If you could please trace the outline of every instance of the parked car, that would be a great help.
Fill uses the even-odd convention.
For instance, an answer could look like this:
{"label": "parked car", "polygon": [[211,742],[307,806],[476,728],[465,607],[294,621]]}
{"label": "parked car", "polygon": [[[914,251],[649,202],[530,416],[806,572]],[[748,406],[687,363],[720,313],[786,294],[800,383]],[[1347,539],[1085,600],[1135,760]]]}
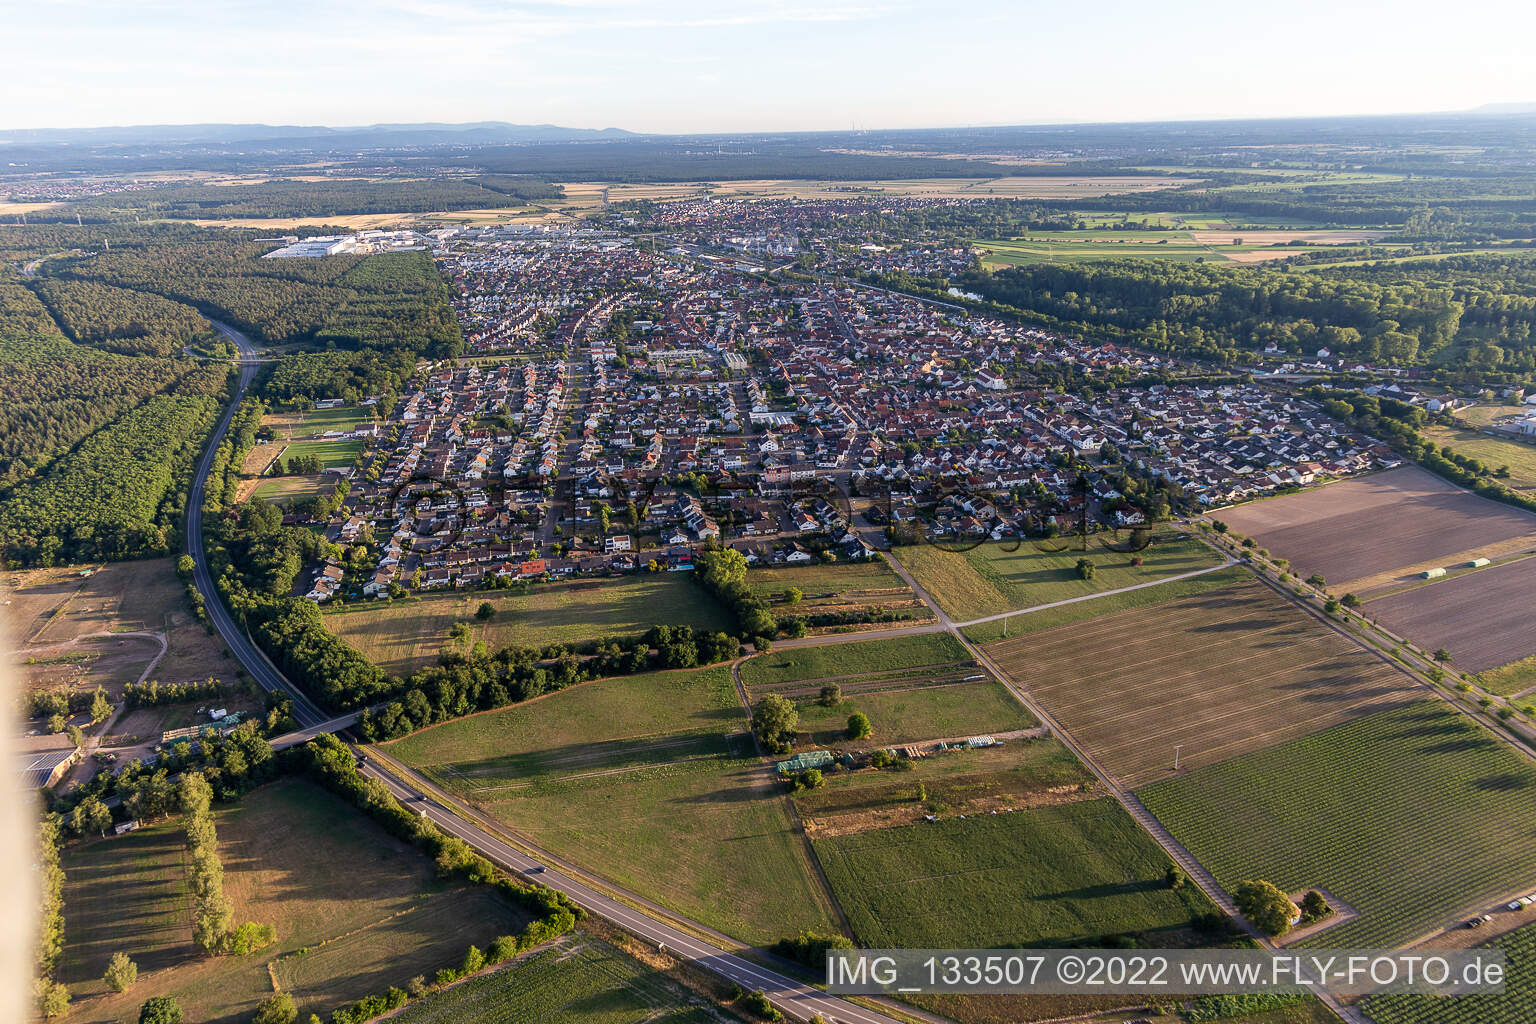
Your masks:
{"label": "parked car", "polygon": [[1477,928],[1481,927],[1492,919],[1490,914],[1483,914],[1466,921],[1466,928]]}

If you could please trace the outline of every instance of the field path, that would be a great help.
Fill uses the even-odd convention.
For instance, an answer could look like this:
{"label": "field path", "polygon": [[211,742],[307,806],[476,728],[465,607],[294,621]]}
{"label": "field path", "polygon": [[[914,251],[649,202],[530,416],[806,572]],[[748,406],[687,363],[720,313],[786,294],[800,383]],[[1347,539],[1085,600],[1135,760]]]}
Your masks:
{"label": "field path", "polygon": [[[1049,712],[1015,684],[1011,677],[984,651],[967,639],[927,591],[923,589],[891,552],[885,552],[888,562],[934,612],[941,622],[977,660],[1000,680],[1010,693],[1064,744],[1093,774],[1106,789],[1219,908],[1262,947],[1273,950],[1278,948],[1239,913],[1231,896],[1214,877],[1162,824],[1133,793],[1123,788]],[[1348,1024],[1368,1024],[1367,1019],[1357,1010],[1326,994],[1319,994],[1319,999]],[[1236,562],[1229,557],[1224,565],[1189,573],[1185,577],[1224,568]],[[1066,604],[1105,595],[1098,594],[1053,603]],[[1162,580],[1123,589],[1132,590],[1167,581]],[[993,617],[1004,618],[1015,612]]]}

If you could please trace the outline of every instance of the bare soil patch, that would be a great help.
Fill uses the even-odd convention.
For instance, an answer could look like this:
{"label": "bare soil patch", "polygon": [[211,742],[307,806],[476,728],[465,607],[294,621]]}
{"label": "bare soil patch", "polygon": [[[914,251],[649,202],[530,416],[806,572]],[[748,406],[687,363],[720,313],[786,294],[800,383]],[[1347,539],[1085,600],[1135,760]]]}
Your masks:
{"label": "bare soil patch", "polygon": [[1477,554],[1490,555],[1491,545],[1536,545],[1536,516],[1462,490],[1418,467],[1408,466],[1282,497],[1261,500],[1209,513],[1239,533],[1248,535],[1276,555],[1287,558],[1302,577],[1321,572],[1333,590],[1342,592],[1409,578],[1416,567],[1444,565]]}
{"label": "bare soil patch", "polygon": [[1002,668],[1045,705],[1106,769],[1134,787],[1169,775],[1178,748],[1181,769],[1213,763],[1310,734],[1354,717],[1421,699],[1425,692],[1405,674],[1323,626],[1255,580],[1216,591],[1113,614],[992,644],[987,648]]}
{"label": "bare soil patch", "polygon": [[1511,663],[1536,653],[1536,632],[1531,623],[1531,597],[1536,594],[1536,556],[1476,571],[1367,602],[1365,612],[1400,635],[1408,637],[1429,650],[1444,648],[1452,653],[1454,666],[1468,672],[1479,672]]}

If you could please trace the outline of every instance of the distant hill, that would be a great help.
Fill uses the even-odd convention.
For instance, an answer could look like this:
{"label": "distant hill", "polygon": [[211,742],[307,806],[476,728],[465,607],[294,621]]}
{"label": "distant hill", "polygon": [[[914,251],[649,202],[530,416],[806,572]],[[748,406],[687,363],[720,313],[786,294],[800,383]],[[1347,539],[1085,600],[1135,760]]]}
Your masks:
{"label": "distant hill", "polygon": [[1484,104],[1475,108],[1470,112],[1478,114],[1531,114],[1536,113],[1536,102],[1502,102]]}
{"label": "distant hill", "polygon": [[319,148],[330,146],[354,149],[446,144],[495,145],[627,139],[635,134],[618,128],[578,129],[549,124],[521,125],[503,122],[478,122],[461,124],[433,123],[405,123],[339,127],[249,124],[207,124],[105,127],[73,129],[39,129],[0,131],[0,146],[63,147],[188,146],[259,145],[288,148],[297,143]]}

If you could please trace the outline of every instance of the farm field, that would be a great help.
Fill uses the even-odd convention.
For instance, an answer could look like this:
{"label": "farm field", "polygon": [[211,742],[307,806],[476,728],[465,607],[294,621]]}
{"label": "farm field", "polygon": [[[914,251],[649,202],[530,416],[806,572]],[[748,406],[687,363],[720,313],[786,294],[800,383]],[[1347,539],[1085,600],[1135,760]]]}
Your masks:
{"label": "farm field", "polygon": [[1427,438],[1442,446],[1449,445],[1459,454],[1478,459],[1493,469],[1503,466],[1509,467],[1510,475],[1504,482],[1513,489],[1523,491],[1536,490],[1536,444],[1493,437],[1478,431],[1455,427],[1428,426],[1422,431]]}
{"label": "farm field", "polygon": [[482,1024],[522,1024],[531,1020],[544,1024],[713,1024],[738,1018],[712,1006],[679,984],[613,946],[584,932],[521,958],[514,963],[474,977],[433,996],[410,1004],[390,1018],[392,1024],[460,1024],[469,1020]]}
{"label": "farm field", "polygon": [[631,890],[750,943],[767,943],[804,929],[827,933],[836,930],[831,906],[815,880],[803,842],[792,828],[788,807],[755,750],[725,667],[656,674],[669,682],[661,694],[640,676],[581,684],[514,708],[437,725],[382,748],[422,771],[443,788],[478,807],[543,848]]}
{"label": "farm field", "polygon": [[[66,1021],[108,1022],[132,1016],[149,995],[171,994],[184,1006],[189,1020],[242,1024],[272,989],[269,965],[281,975],[300,960],[316,965],[292,977],[301,1012],[327,1014],[339,1004],[459,960],[465,947],[520,930],[527,917],[489,890],[435,881],[433,865],[417,851],[398,842],[341,800],[305,782],[289,778],[261,787],[218,814],[219,844],[225,871],[225,888],[238,921],[256,920],[275,926],[277,945],[240,960],[204,957],[193,945],[182,826],[175,820],[65,851],[65,954],[60,976],[76,997]],[[139,982],[127,994],[110,994],[100,980],[108,958],[119,949],[140,964]],[[395,950],[389,963],[375,961],[369,945]],[[354,932],[371,936],[370,944],[349,941]]]}
{"label": "farm field", "polygon": [[778,648],[742,662],[740,676],[748,688],[771,687],[783,683],[820,680],[885,672],[893,673],[937,666],[973,665],[973,661],[962,645],[951,634],[935,632],[876,640],[839,642],[799,648]]}
{"label": "farm field", "polygon": [[[1159,531],[1150,547],[1135,553],[1111,551],[1091,537],[1086,551],[1042,549],[1036,542],[1024,542],[1011,552],[1004,544],[986,543],[963,553],[928,545],[903,546],[895,553],[923,589],[954,619],[961,622],[994,614],[1135,585],[1220,564],[1222,558],[1201,541],[1170,531]],[[1080,580],[1075,565],[1084,557],[1095,565],[1093,579]],[[1049,544],[1072,544],[1068,539]],[[1133,565],[1132,560],[1139,557],[1143,564]]]}
{"label": "farm field", "polygon": [[338,481],[334,475],[315,474],[266,478],[256,482],[247,497],[282,505],[289,503],[297,499],[314,497],[326,494],[334,489]]}
{"label": "farm field", "polygon": [[1506,992],[1502,995],[1478,995],[1447,999],[1401,994],[1386,994],[1368,998],[1363,1005],[1375,1024],[1523,1024],[1536,1018],[1536,925],[1528,925],[1488,943],[1488,947],[1502,950],[1507,957],[1508,969]]}
{"label": "farm field", "polygon": [[1225,589],[1098,617],[1088,622],[1036,632],[989,645],[988,652],[1022,687],[1026,687],[1107,770],[1134,787],[1164,776],[1171,767],[1176,745],[1185,766],[1210,764],[1296,738],[1368,712],[1401,705],[1424,694],[1407,676],[1312,619],[1252,579]]}
{"label": "farm field", "polygon": [[1331,590],[1359,592],[1408,579],[1421,570],[1481,556],[1494,557],[1520,550],[1536,550],[1536,516],[1467,492],[1416,466],[1403,467],[1290,495],[1260,500],[1211,513],[1209,517],[1226,522],[1235,532],[1250,536],[1277,556],[1289,558],[1292,570],[1303,577],[1323,573]]}
{"label": "farm field", "polygon": [[1071,262],[1133,258],[1185,262],[1262,262],[1317,251],[1317,246],[1278,245],[1273,242],[1251,242],[1244,236],[1241,242],[1200,240],[1207,232],[1039,231],[1026,237],[1004,240],[974,240],[969,244],[983,251],[983,265],[994,268],[1049,262]]}
{"label": "farm field", "polygon": [[342,406],[334,408],[286,412],[269,413],[262,418],[262,426],[270,428],[278,438],[289,441],[302,438],[317,436],[329,431],[349,431],[374,419],[373,410],[357,406]]}
{"label": "farm field", "polygon": [[[902,686],[897,682],[892,689],[848,691],[837,706],[824,707],[812,696],[797,701],[801,737],[797,742],[819,747],[848,747],[870,749],[934,739],[957,738],[1029,728],[1037,724],[1027,710],[997,681],[989,680],[938,685]],[[874,732],[868,739],[853,741],[846,738],[847,717],[857,710],[869,716]]]}
{"label": "farm field", "polygon": [[1462,574],[1365,602],[1364,612],[1398,634],[1411,638],[1429,651],[1445,648],[1451,653],[1455,667],[1468,672],[1483,672],[1536,654],[1536,630],[1532,630],[1530,597],[1536,590],[1536,557],[1529,557]]}
{"label": "farm field", "polygon": [[1303,944],[1345,949],[1402,944],[1425,932],[1454,923],[1462,913],[1536,884],[1536,835],[1528,826],[1536,809],[1536,766],[1443,702],[1424,701],[1358,719],[1312,735],[1143,787],[1136,795],[1228,889],[1249,878],[1265,878],[1289,891],[1323,887],[1360,911],[1360,917],[1310,937]]}
{"label": "farm field", "polygon": [[1486,426],[1498,420],[1530,411],[1530,407],[1519,404],[1489,403],[1482,403],[1456,409],[1454,415],[1460,420],[1474,427]]}
{"label": "farm field", "polygon": [[940,820],[812,840],[814,846],[861,946],[974,947],[1053,945],[1092,940],[1111,934],[1180,928],[1211,907],[1196,887],[1168,890],[1163,878],[1167,857],[1118,804],[1108,797],[1007,813]]}
{"label": "farm field", "polygon": [[[753,568],[747,573],[746,584],[754,593],[773,602],[773,610],[780,617],[797,616],[806,617],[876,608],[892,609],[907,617],[902,621],[927,621],[933,618],[931,611],[890,567],[881,562],[841,562],[830,564],[794,567]],[[783,594],[791,586],[803,592],[801,600],[792,605],[781,599]],[[831,627],[810,626],[813,635]],[[883,628],[879,624],[867,628]]]}
{"label": "farm field", "polygon": [[[170,558],[0,573],[0,605],[9,634],[5,646],[28,688],[91,690],[101,684],[114,697],[153,665],[148,677],[165,683],[233,677],[235,663],[227,660],[221,640],[208,634],[194,617]],[[167,650],[156,662],[163,636]]]}
{"label": "farm field", "polygon": [[1058,740],[1043,738],[978,749],[964,748],[907,761],[905,770],[830,770],[822,788],[798,792],[793,798],[809,836],[832,836],[922,822],[927,814],[947,816],[985,814],[995,810],[1011,810],[1091,799],[1094,788],[1093,776]]}
{"label": "farm field", "polygon": [[[680,574],[640,574],[612,580],[561,584],[536,584],[525,592],[503,591],[442,592],[395,604],[359,605],[326,614],[326,626],[387,671],[404,674],[430,663],[451,644],[446,633],[455,621],[469,621],[475,640],[484,640],[492,650],[513,644],[529,647],[574,643],[599,636],[636,637],[657,623],[690,625],[704,631],[731,630],[734,621],[702,588]],[[486,624],[473,618],[477,607],[486,600],[496,608],[496,615]]]}
{"label": "farm field", "polygon": [[1239,566],[1232,566],[1136,590],[1104,595],[1093,599],[1011,615],[1005,620],[994,620],[966,626],[962,631],[971,642],[985,645],[1001,640],[1092,619],[1100,615],[1161,604],[1165,602],[1218,590],[1254,578],[1247,570]]}
{"label": "farm field", "polygon": [[363,440],[316,440],[292,442],[286,446],[281,457],[284,464],[293,459],[313,457],[318,458],[322,469],[350,468],[365,445]]}

